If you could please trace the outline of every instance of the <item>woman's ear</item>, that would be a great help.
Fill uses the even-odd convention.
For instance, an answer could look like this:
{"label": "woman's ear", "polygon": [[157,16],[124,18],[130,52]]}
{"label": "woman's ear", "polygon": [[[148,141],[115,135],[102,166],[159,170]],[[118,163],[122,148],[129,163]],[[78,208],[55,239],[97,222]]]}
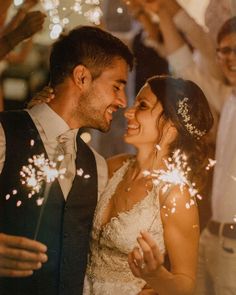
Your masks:
{"label": "woman's ear", "polygon": [[163,127],[163,131],[162,142],[169,143],[171,143],[176,137],[178,132],[175,126],[171,121],[167,121]]}
{"label": "woman's ear", "polygon": [[76,86],[80,88],[81,90],[87,87],[88,84],[89,86],[92,80],[92,76],[91,73],[89,69],[83,65],[79,65],[75,67],[73,71],[73,80]]}

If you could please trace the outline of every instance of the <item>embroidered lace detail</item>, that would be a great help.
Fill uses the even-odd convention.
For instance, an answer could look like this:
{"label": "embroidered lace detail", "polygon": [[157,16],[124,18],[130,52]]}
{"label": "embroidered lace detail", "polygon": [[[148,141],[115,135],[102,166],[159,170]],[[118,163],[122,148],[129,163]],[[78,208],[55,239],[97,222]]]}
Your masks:
{"label": "embroidered lace detail", "polygon": [[91,253],[88,264],[85,283],[84,295],[92,294],[97,295],[104,295],[108,294],[117,295],[123,294],[130,295],[137,295],[146,283],[141,279],[134,277],[129,268],[127,254],[136,246],[138,246],[137,237],[140,233],[140,230],[147,230],[152,234],[162,253],[164,253],[165,249],[163,235],[163,228],[160,215],[159,195],[158,194],[159,188],[155,187],[147,193],[146,197],[136,204],[131,210],[120,213],[117,217],[113,217],[108,223],[102,226],[102,218],[104,211],[107,206],[110,199],[113,195],[117,186],[122,179],[130,164],[134,160],[130,159],[123,164],[123,165],[113,176],[109,181],[107,186],[99,201],[95,214],[91,241],[90,245]]}

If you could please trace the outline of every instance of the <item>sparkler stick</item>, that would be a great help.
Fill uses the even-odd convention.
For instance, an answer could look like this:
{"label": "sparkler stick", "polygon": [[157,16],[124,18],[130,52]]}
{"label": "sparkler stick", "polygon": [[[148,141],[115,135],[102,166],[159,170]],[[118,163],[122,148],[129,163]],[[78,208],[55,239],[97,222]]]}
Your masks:
{"label": "sparkler stick", "polygon": [[52,183],[46,183],[44,192],[43,197],[43,201],[39,216],[38,220],[37,221],[36,230],[35,228],[34,238],[32,239],[36,240],[39,232],[41,222],[45,206],[46,205],[49,194],[49,193]]}

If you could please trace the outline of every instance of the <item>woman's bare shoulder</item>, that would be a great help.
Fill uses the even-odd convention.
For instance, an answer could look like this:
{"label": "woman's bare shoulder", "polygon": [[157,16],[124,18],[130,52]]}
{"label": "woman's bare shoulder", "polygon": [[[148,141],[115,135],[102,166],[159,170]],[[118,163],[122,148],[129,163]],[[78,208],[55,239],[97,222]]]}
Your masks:
{"label": "woman's bare shoulder", "polygon": [[113,174],[113,173],[119,169],[123,164],[125,161],[129,159],[134,157],[135,156],[131,154],[127,154],[123,153],[124,154],[119,154],[111,157],[107,159],[108,168],[109,174],[109,179]]}

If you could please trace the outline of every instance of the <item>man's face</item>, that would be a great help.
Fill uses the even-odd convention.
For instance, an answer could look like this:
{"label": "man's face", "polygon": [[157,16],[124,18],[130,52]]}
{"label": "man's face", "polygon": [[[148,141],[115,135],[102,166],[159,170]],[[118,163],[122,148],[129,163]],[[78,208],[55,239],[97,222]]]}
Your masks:
{"label": "man's face", "polygon": [[218,49],[218,61],[221,67],[223,73],[228,82],[231,86],[236,86],[236,33],[231,33],[223,38],[219,44]]}
{"label": "man's face", "polygon": [[89,87],[89,90],[80,97],[78,105],[78,114],[82,120],[84,127],[87,127],[97,129],[103,132],[107,132],[109,130],[112,119],[112,114],[120,108],[118,107],[126,107],[127,101],[125,91],[125,86],[127,81],[128,73],[128,66],[124,59],[118,58],[114,58],[114,59],[111,65],[103,70],[100,76],[91,82],[91,87]]}

